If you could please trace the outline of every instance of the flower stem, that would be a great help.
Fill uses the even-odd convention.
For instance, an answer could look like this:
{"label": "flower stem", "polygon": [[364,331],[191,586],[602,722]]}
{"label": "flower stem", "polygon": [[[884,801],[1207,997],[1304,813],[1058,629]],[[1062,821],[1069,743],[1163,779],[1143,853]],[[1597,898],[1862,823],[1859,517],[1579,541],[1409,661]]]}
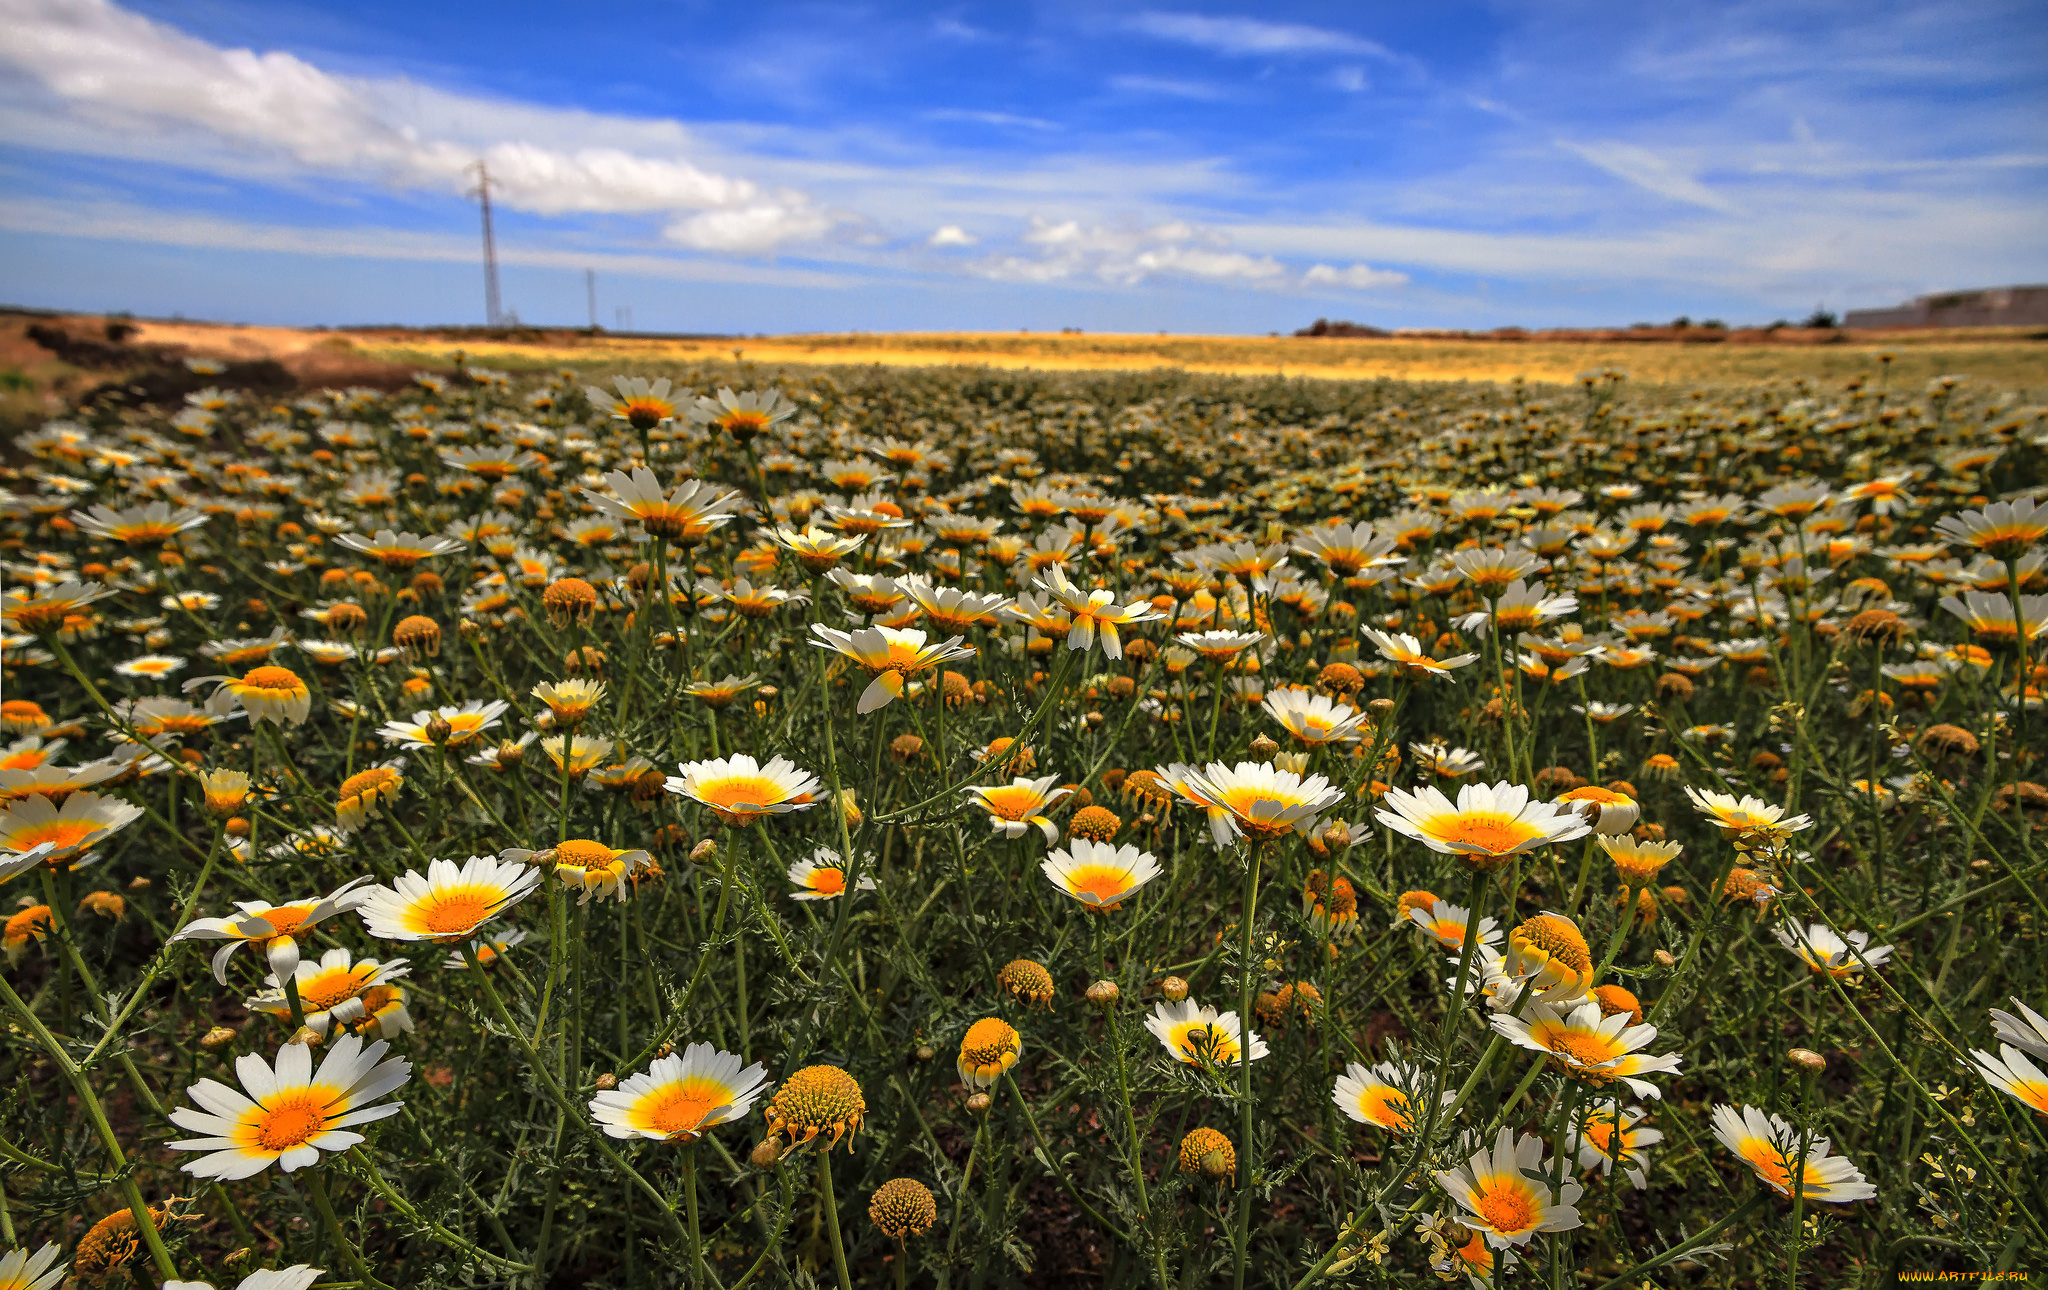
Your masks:
{"label": "flower stem", "polygon": [[1244,1290],[1250,1230],[1250,1213],[1253,1203],[1252,1184],[1255,1172],[1255,1105],[1252,1088],[1252,1009],[1254,994],[1254,926],[1264,843],[1256,843],[1249,848],[1242,895],[1239,1030],[1238,1052],[1241,1141],[1239,1145],[1239,1173],[1233,1240],[1233,1284],[1236,1290]]}
{"label": "flower stem", "polygon": [[829,1149],[818,1152],[818,1172],[823,1205],[832,1246],[834,1268],[840,1290],[851,1290],[851,1282],[842,1237],[831,1173]]}
{"label": "flower stem", "polygon": [[491,1014],[521,1049],[543,1090],[557,1104],[566,1122],[590,1139],[597,1151],[654,1202],[657,1211],[666,1219],[674,1237],[687,1241],[687,1234],[667,1198],[619,1155],[585,1117],[578,1114],[535,1045],[513,1021],[503,1001],[478,960],[473,942],[464,939],[460,948],[472,975],[482,991]]}
{"label": "flower stem", "polygon": [[322,1221],[344,1264],[361,1284],[377,1290],[391,1290],[386,1284],[376,1278],[353,1243],[349,1240],[333,1207],[321,1174],[317,1169],[309,1173],[307,1180],[309,1191]]}
{"label": "flower stem", "polygon": [[692,1143],[683,1149],[689,1244],[689,1256],[693,1282],[699,1285],[704,1284],[704,1276],[697,1182],[697,1147]]}
{"label": "flower stem", "polygon": [[[0,977],[0,992],[24,1025],[43,1047],[77,1094],[106,1150],[118,1169],[126,1170],[128,1163],[103,1107],[84,1074],[57,1039],[4,979]],[[119,1188],[127,1201],[137,1229],[161,1278],[175,1279],[177,1269],[152,1219],[138,1184],[132,1175],[120,1179]]]}

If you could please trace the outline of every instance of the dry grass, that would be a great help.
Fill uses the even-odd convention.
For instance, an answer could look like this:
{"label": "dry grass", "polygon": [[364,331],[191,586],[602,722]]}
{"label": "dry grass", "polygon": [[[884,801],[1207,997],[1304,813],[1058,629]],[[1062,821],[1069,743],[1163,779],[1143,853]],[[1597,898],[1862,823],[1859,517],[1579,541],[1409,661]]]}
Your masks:
{"label": "dry grass", "polygon": [[284,356],[317,347],[350,348],[368,358],[440,366],[459,348],[479,362],[518,369],[691,364],[734,359],[780,367],[860,365],[919,366],[983,365],[1003,369],[1105,371],[1168,368],[1222,375],[1282,375],[1317,379],[1571,382],[1581,371],[1620,367],[1638,382],[1665,385],[1718,385],[1800,378],[1833,382],[1875,369],[1880,353],[1893,353],[1893,380],[1915,386],[1937,375],[1959,374],[2022,391],[2048,388],[2048,343],[2023,329],[1858,333],[1820,345],[1794,335],[1780,342],[1641,343],[1613,340],[1391,338],[1377,339],[1037,333],[858,333],[694,340],[640,339],[550,331],[529,342],[470,335],[392,330],[347,333],[193,324],[147,324],[141,338],[239,357]]}

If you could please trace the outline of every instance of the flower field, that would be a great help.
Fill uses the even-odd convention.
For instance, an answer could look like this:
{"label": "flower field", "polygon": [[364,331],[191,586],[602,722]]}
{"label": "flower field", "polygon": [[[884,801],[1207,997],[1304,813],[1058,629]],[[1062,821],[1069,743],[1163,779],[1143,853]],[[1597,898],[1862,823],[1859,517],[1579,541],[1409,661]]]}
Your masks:
{"label": "flower field", "polygon": [[104,399],[15,440],[1,479],[0,892],[3,896],[0,1287],[258,1287],[1227,1286],[1880,1287],[1919,1272],[2024,1273],[2048,1253],[2048,805],[2047,409],[1975,380],[1907,381],[1877,360],[1850,379],[1645,389],[1606,369],[1567,385],[1237,381],[1183,376],[828,368],[731,389],[710,370],[509,374],[460,363],[394,392],[331,390],[283,402],[211,386],[172,406]]}

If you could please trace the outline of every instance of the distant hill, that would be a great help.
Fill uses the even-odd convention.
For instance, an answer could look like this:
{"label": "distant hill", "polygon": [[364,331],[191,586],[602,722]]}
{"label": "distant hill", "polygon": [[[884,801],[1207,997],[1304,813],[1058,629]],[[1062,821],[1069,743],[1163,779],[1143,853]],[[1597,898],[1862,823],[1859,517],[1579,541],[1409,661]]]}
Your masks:
{"label": "distant hill", "polygon": [[2048,324],[2048,285],[2028,285],[1927,294],[1897,307],[1848,311],[1846,326],[1864,328],[1904,327],[1929,328],[1996,326],[2036,326]]}

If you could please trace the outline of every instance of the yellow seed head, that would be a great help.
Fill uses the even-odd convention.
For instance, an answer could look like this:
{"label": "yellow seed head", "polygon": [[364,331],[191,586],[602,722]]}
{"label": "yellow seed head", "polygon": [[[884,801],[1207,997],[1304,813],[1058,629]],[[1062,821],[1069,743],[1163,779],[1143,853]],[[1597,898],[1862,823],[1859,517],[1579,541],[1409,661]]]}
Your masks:
{"label": "yellow seed head", "polygon": [[869,1209],[870,1219],[884,1235],[900,1242],[913,1235],[924,1235],[938,1219],[935,1197],[924,1184],[909,1178],[895,1178],[883,1184],[873,1195]]}

